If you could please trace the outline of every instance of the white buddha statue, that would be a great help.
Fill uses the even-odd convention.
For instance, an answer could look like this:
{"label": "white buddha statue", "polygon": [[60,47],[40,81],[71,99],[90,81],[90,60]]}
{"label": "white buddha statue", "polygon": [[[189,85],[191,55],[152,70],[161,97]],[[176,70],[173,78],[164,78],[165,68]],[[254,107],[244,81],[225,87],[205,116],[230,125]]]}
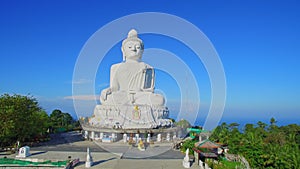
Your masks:
{"label": "white buddha statue", "polygon": [[141,61],[142,56],[144,48],[144,45],[141,39],[139,39],[136,30],[132,29],[128,34],[128,36],[122,43],[123,62],[116,64],[112,65],[110,72],[110,88],[104,89],[101,93],[100,100],[102,105],[131,105],[129,104],[138,105],[145,105],[164,106],[164,98],[162,95],[154,93],[154,69],[149,65]]}
{"label": "white buddha statue", "polygon": [[164,98],[162,95],[154,93],[154,69],[149,65],[141,61],[144,48],[142,40],[138,38],[136,30],[132,30],[128,33],[128,37],[122,42],[123,62],[111,66],[110,75],[110,87],[102,90],[100,98],[101,105],[96,105],[93,116],[89,120],[89,125],[107,128],[139,129],[143,128],[146,129],[171,126],[172,122],[168,118],[169,111],[167,107],[165,107]]}

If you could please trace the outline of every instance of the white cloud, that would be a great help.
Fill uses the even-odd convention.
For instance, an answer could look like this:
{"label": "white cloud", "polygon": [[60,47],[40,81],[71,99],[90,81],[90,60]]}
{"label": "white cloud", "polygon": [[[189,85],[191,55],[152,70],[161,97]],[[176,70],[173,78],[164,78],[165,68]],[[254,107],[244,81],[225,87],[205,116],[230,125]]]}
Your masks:
{"label": "white cloud", "polygon": [[93,81],[89,79],[76,79],[78,80],[74,80],[70,83],[75,84],[86,84],[94,82]]}
{"label": "white cloud", "polygon": [[81,100],[98,100],[99,96],[100,95],[76,95],[74,96],[65,96],[64,99]]}

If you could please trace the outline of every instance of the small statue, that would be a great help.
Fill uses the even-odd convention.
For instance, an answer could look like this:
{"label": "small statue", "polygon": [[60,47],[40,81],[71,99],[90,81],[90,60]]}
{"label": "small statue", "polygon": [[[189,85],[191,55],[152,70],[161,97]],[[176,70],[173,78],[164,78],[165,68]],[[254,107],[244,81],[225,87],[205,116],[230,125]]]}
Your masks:
{"label": "small statue", "polygon": [[187,162],[189,159],[189,148],[188,148],[185,153],[186,154],[184,158],[184,160],[185,158]]}
{"label": "small statue", "polygon": [[89,148],[87,148],[87,156],[85,166],[86,168],[90,168],[93,164],[93,160],[91,155],[90,152]]}
{"label": "small statue", "polygon": [[145,151],[145,146],[143,141],[141,139],[138,144],[138,149],[141,151]]}
{"label": "small statue", "polygon": [[186,153],[186,154],[183,160],[183,167],[186,168],[190,168],[191,167],[189,157],[189,148],[188,148],[185,153]]}

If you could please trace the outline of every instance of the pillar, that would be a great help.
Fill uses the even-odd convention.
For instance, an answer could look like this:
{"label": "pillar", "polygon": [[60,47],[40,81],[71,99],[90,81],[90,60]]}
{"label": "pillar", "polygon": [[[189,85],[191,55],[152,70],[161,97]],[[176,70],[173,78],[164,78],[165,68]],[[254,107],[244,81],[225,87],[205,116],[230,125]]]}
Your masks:
{"label": "pillar", "polygon": [[207,163],[203,163],[205,164],[204,167],[206,169],[210,169],[210,168]]}
{"label": "pillar", "polygon": [[126,143],[127,141],[127,134],[125,132],[123,135],[123,142]]}
{"label": "pillar", "polygon": [[93,131],[91,131],[91,139],[94,140],[95,138],[95,132]]}
{"label": "pillar", "polygon": [[151,137],[150,133],[148,133],[147,138],[147,142],[150,143]]}
{"label": "pillar", "polygon": [[93,164],[93,160],[89,150],[89,148],[87,148],[87,154],[85,166],[86,168],[90,168]]}
{"label": "pillar", "polygon": [[157,142],[161,142],[161,134],[159,134],[161,133],[157,134]]}
{"label": "pillar", "polygon": [[116,134],[114,133],[112,133],[111,137],[112,135],[112,141],[113,143],[116,139]]}
{"label": "pillar", "polygon": [[170,133],[167,133],[166,137],[166,141],[170,141]]}
{"label": "pillar", "polygon": [[100,140],[104,139],[103,138],[103,134],[104,135],[101,131],[100,136]]}
{"label": "pillar", "polygon": [[175,131],[173,135],[173,140],[175,140],[177,138],[176,133]]}
{"label": "pillar", "polygon": [[199,162],[200,169],[204,169],[203,164],[203,163],[200,159]]}
{"label": "pillar", "polygon": [[84,138],[87,139],[88,139],[88,131],[85,130],[84,133]]}
{"label": "pillar", "polygon": [[137,143],[140,139],[139,134],[137,133],[135,134],[136,140]]}

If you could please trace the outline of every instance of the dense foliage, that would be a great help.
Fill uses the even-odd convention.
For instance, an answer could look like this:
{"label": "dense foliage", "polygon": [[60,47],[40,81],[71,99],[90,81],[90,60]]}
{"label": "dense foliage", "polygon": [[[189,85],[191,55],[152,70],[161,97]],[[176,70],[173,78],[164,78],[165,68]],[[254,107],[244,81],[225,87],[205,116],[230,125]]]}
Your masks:
{"label": "dense foliage", "polygon": [[0,139],[1,147],[9,145],[18,141],[24,142],[32,139],[38,136],[43,135],[47,131],[48,125],[48,117],[47,113],[40,108],[37,101],[33,98],[29,96],[11,95],[5,94],[0,97]]}
{"label": "dense foliage", "polygon": [[183,119],[179,120],[181,121],[175,122],[176,127],[177,126],[183,128],[187,128],[191,127],[191,125],[187,120]]}
{"label": "dense foliage", "polygon": [[64,113],[60,110],[56,109],[55,110],[54,109],[50,115],[51,128],[53,132],[57,132],[70,130],[74,128],[75,126],[75,122],[72,117],[69,113]]}
{"label": "dense foliage", "polygon": [[26,142],[35,142],[48,137],[49,133],[49,128],[53,128],[53,131],[58,128],[65,128],[71,130],[77,123],[73,119],[69,113],[63,113],[59,110],[54,110],[50,116],[39,106],[37,100],[31,96],[25,96],[4,94],[0,96],[0,147],[10,146],[14,146],[18,141],[22,144]]}
{"label": "dense foliage", "polygon": [[227,124],[223,123],[215,129],[210,138],[210,140],[222,143],[228,145],[230,153],[243,155],[248,161],[252,168],[300,168],[300,126],[296,124],[292,124],[285,126],[280,126],[280,127],[276,125],[276,120],[272,118],[269,125],[260,121],[256,125],[252,124],[246,124],[241,132],[238,128],[239,124],[235,123]]}
{"label": "dense foliage", "polygon": [[193,155],[194,153],[193,148],[196,146],[194,146],[197,141],[198,143],[198,139],[196,137],[195,139],[191,139],[184,141],[183,145],[182,143],[181,149],[180,147],[181,152],[185,152],[188,148],[189,150],[189,154]]}

